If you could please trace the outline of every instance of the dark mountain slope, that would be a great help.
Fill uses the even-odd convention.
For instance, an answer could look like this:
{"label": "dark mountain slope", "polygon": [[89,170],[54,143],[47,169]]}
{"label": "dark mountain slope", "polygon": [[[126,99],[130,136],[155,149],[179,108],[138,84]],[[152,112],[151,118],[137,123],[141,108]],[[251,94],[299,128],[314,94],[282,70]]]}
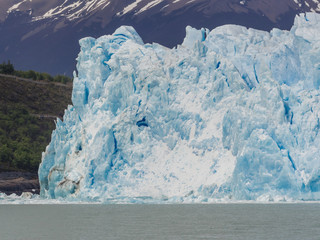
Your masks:
{"label": "dark mountain slope", "polygon": [[71,85],[67,85],[41,81],[38,82],[25,79],[21,79],[11,76],[6,76],[0,75],[0,171],[17,170],[26,170],[36,172],[41,159],[41,154],[45,149],[51,138],[52,131],[55,127],[54,121],[57,117],[61,117],[68,104],[71,104],[71,93],[72,89]]}
{"label": "dark mountain slope", "polygon": [[79,51],[78,40],[83,37],[89,36],[98,37],[106,34],[110,34],[121,25],[131,25],[136,29],[145,42],[157,42],[166,46],[171,47],[181,43],[185,35],[185,26],[190,25],[197,28],[204,27],[211,29],[224,24],[236,24],[263,30],[269,30],[275,27],[282,29],[290,29],[293,23],[294,16],[298,13],[309,11],[320,11],[319,1],[311,0],[212,0],[129,0],[122,1],[114,0],[67,0],[63,1],[53,0],[2,0],[0,4],[0,61],[5,61],[9,59],[20,69],[33,69],[48,72],[52,74],[66,74],[70,76],[75,68],[75,59]]}

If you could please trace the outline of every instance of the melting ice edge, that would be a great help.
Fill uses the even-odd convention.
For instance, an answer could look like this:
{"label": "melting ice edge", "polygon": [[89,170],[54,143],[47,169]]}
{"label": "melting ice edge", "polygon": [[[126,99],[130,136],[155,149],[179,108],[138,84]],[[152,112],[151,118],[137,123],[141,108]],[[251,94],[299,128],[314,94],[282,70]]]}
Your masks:
{"label": "melting ice edge", "polygon": [[291,31],[273,29],[270,33],[233,25],[222,26],[210,31],[205,29],[198,30],[188,27],[184,42],[172,50],[157,44],[144,44],[139,36],[132,27],[121,27],[113,34],[96,39],[88,37],[80,40],[81,50],[79,54],[72,95],[73,106],[69,106],[64,115],[63,121],[58,120],[50,143],[43,154],[39,175],[42,197],[72,200],[130,202],[209,202],[215,199],[283,201],[290,200],[320,200],[320,90],[320,15],[309,13],[296,17]]}

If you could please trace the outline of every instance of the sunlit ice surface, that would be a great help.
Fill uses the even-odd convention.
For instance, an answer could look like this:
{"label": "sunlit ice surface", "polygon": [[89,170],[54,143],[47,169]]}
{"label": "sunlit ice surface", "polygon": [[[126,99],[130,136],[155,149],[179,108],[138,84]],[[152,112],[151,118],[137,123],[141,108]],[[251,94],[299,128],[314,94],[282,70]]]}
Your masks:
{"label": "sunlit ice surface", "polygon": [[42,198],[100,202],[161,203],[251,201],[276,202],[320,200],[320,139],[319,134],[320,94],[320,15],[308,13],[296,17],[294,25],[289,32],[276,29],[266,32],[233,25],[222,26],[213,30],[186,28],[186,36],[182,44],[171,50],[158,44],[144,44],[134,28],[125,26],[121,27],[112,34],[95,39],[90,37],[79,40],[81,48],[74,80],[72,99],[73,105],[66,110],[62,122],[58,119],[51,141],[43,155],[39,171]]}

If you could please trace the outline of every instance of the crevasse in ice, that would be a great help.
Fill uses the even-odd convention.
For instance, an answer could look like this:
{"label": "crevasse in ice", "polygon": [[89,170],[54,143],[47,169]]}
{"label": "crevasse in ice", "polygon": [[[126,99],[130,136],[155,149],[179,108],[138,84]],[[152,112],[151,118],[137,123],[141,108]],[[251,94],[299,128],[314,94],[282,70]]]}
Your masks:
{"label": "crevasse in ice", "polygon": [[320,15],[310,13],[297,16],[291,31],[273,29],[270,33],[232,25],[222,26],[213,30],[186,28],[186,37],[182,44],[171,50],[158,44],[144,44],[139,36],[132,27],[120,27],[113,34],[96,39],[88,37],[80,40],[81,50],[78,57],[77,71],[74,81],[72,98],[73,106],[69,106],[61,122],[58,118],[51,142],[43,155],[39,171],[42,196],[52,198],[139,202],[184,201],[195,202],[210,201],[214,199],[253,200],[320,200],[320,91]]}

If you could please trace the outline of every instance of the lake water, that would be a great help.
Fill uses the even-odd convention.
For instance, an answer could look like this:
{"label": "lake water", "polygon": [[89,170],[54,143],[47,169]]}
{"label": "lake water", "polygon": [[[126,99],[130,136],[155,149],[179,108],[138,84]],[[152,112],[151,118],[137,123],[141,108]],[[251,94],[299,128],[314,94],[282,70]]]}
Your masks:
{"label": "lake water", "polygon": [[320,203],[282,204],[247,204],[205,204],[161,205],[53,205],[0,205],[0,240],[64,240],[129,239],[239,239],[285,239],[296,240],[320,239]]}

